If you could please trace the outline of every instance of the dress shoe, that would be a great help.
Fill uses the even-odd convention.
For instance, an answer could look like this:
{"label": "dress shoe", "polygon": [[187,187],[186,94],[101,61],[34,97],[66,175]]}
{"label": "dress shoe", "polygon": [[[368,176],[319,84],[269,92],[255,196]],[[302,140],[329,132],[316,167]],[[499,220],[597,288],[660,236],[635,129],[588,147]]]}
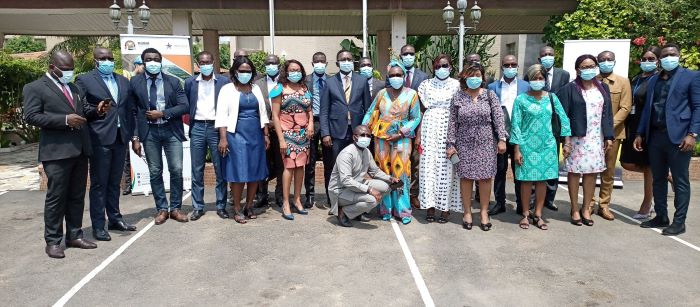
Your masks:
{"label": "dress shoe", "polygon": [[353,220],[357,221],[366,222],[370,222],[371,220],[371,218],[365,213],[362,214],[358,216]]}
{"label": "dress shoe", "polygon": [[662,234],[668,236],[674,236],[679,235],[685,233],[686,229],[685,228],[685,224],[679,224],[674,222],[669,226],[662,231]]}
{"label": "dress shoe", "polygon": [[60,259],[65,257],[65,255],[63,249],[59,246],[61,245],[47,245],[45,249],[46,254],[51,258],[55,258]]}
{"label": "dress shoe", "polygon": [[604,207],[600,207],[598,210],[597,214],[606,220],[611,221],[612,221],[616,218],[615,217],[611,211],[610,212],[609,208]]}
{"label": "dress shoe", "polygon": [[165,210],[160,210],[157,214],[155,218],[155,225],[160,225],[166,222],[169,217],[169,215],[167,211]]}
{"label": "dress shoe", "polygon": [[79,239],[66,241],[66,247],[70,247],[84,249],[93,249],[98,248],[96,244],[92,242],[82,238]]}
{"label": "dress shoe", "polygon": [[491,216],[496,215],[502,213],[506,211],[506,205],[503,203],[493,203],[489,205],[488,215]]}
{"label": "dress shoe", "polygon": [[410,199],[410,203],[413,208],[416,209],[420,209],[420,202],[417,197],[411,197]]}
{"label": "dress shoe", "polygon": [[195,221],[201,218],[205,213],[205,211],[203,210],[193,210],[190,216],[190,220],[193,221]]}
{"label": "dress shoe", "polygon": [[293,206],[293,210],[297,212],[299,214],[304,215],[308,215],[308,213],[309,213],[307,209],[303,208],[301,210],[295,206],[294,208]]}
{"label": "dress shoe", "polygon": [[341,211],[339,211],[337,219],[338,219],[338,225],[344,227],[353,227],[353,225],[348,217]]}
{"label": "dress shoe", "polygon": [[217,212],[217,214],[220,218],[225,219],[229,219],[230,217],[229,213],[224,209],[218,209]]}
{"label": "dress shoe", "polygon": [[317,207],[315,208],[322,209],[326,209],[330,207],[328,207],[324,204],[319,202],[316,202],[314,205]]}
{"label": "dress shoe", "polygon": [[552,202],[551,203],[546,201],[545,204],[545,208],[546,208],[553,211],[558,211],[558,206]]}
{"label": "dress shoe", "polygon": [[132,193],[132,192],[131,188],[129,188],[125,189],[122,193],[122,195],[128,195]]}
{"label": "dress shoe", "polygon": [[108,232],[103,229],[94,229],[93,232],[93,238],[99,241],[110,241],[111,239],[111,237]]}
{"label": "dress shoe", "polygon": [[256,208],[265,208],[269,206],[269,199],[267,196],[264,196],[260,197],[256,197],[256,199],[254,201],[253,207]]}
{"label": "dress shoe", "polygon": [[120,220],[114,223],[110,223],[108,226],[108,230],[128,231],[136,231],[137,227],[133,225],[128,224],[122,220]]}
{"label": "dress shoe", "polygon": [[670,223],[669,219],[667,217],[659,216],[658,215],[652,219],[648,221],[642,222],[639,227],[646,228],[657,228],[668,227]]}
{"label": "dress shoe", "polygon": [[170,213],[170,218],[182,223],[188,222],[188,219],[186,215],[179,209],[173,209]]}

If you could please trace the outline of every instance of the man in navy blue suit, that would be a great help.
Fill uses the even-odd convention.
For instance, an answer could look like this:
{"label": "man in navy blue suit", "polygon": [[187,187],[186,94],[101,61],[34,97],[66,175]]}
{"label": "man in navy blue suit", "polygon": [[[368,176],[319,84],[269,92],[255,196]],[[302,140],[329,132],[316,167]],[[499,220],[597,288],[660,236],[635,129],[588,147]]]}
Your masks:
{"label": "man in navy blue suit", "polygon": [[[663,230],[662,235],[677,235],[685,232],[685,221],[690,200],[689,164],[700,130],[700,72],[679,67],[680,51],[676,44],[667,44],[661,51],[660,60],[663,70],[650,78],[648,82],[647,99],[634,142],[635,149],[641,151],[644,142],[648,153],[653,179],[653,192],[656,217],[641,224],[643,228],[667,227]],[[668,191],[667,176],[670,169],[675,196],[674,203],[676,209],[672,224],[669,225],[667,198]]]}
{"label": "man in navy blue suit", "polygon": [[192,174],[192,202],[193,210],[189,220],[195,221],[204,215],[204,171],[207,149],[209,148],[216,176],[216,184],[215,189],[217,214],[222,220],[230,217],[225,208],[227,203],[227,184],[223,178],[220,167],[220,155],[217,147],[219,142],[219,134],[214,125],[219,92],[224,85],[230,83],[229,79],[215,72],[213,56],[209,51],[202,51],[196,57],[197,63],[200,69],[200,74],[189,78],[185,80],[185,93],[188,97],[190,124],[189,128]]}
{"label": "man in navy blue suit", "polygon": [[[528,82],[517,78],[518,70],[518,65],[517,58],[513,55],[507,55],[502,58],[502,78],[489,84],[488,89],[495,92],[499,98],[505,117],[506,130],[510,132],[510,122],[514,101],[517,96],[528,91],[529,87]],[[497,155],[497,173],[494,180],[494,194],[496,202],[491,204],[489,210],[489,215],[495,215],[506,211],[506,191],[505,193],[506,177],[509,156],[511,160],[511,168],[514,174],[514,146],[508,143],[507,151],[503,154]],[[516,207],[521,209],[520,194],[520,182],[514,178],[515,193],[516,201]]]}
{"label": "man in navy blue suit", "polygon": [[110,105],[109,111],[101,117],[97,117],[88,120],[88,129],[90,133],[93,154],[90,158],[90,189],[89,193],[91,218],[94,238],[101,241],[108,241],[112,238],[105,229],[106,224],[105,213],[109,222],[108,230],[135,231],[136,227],[125,222],[120,211],[119,203],[121,176],[125,161],[126,151],[133,127],[133,118],[134,106],[131,100],[129,81],[124,77],[114,72],[114,59],[112,51],[103,47],[96,47],[93,52],[96,68],[89,72],[77,77],[76,84],[80,89],[89,105],[97,106],[101,103]]}
{"label": "man in navy blue suit", "polygon": [[320,131],[323,145],[331,151],[332,157],[324,157],[324,177],[326,190],[337,156],[344,148],[352,143],[353,129],[362,123],[365,114],[371,103],[371,97],[366,77],[354,72],[354,59],[352,53],[346,50],[342,50],[337,53],[337,64],[340,69],[339,73],[328,79],[322,90],[320,102]]}
{"label": "man in navy blue suit", "polygon": [[[130,82],[133,100],[137,107],[134,131],[132,141],[132,150],[141,156],[141,141],[144,145],[144,150],[149,170],[151,188],[158,213],[155,218],[155,225],[163,224],[169,217],[179,222],[187,222],[188,218],[181,210],[182,203],[183,181],[182,171],[183,159],[183,143],[186,139],[181,117],[189,111],[187,98],[178,78],[162,73],[162,54],[154,48],[148,48],[143,51],[141,56],[146,69],[146,73],[133,77]],[[163,150],[167,160],[170,177],[170,205],[167,199],[162,175],[163,167],[162,154]]]}

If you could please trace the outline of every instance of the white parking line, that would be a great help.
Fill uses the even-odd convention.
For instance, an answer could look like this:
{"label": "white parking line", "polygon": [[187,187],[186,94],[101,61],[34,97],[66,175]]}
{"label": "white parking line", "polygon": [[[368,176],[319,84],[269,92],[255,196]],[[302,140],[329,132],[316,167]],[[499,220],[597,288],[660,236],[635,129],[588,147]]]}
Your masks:
{"label": "white parking line", "polygon": [[0,196],[9,192],[10,191],[0,191]]}
{"label": "white parking line", "polygon": [[[665,236],[678,242],[696,251],[700,252],[700,247],[699,247],[688,242],[675,236]],[[612,208],[609,210],[623,217],[628,220],[633,222],[637,224],[641,224],[641,222],[619,211]],[[659,233],[663,232],[660,229],[656,228],[646,228]],[[565,187],[560,184],[559,187],[567,191],[568,193],[569,189]],[[579,192],[579,197],[583,199],[583,197]]]}
{"label": "white parking line", "polygon": [[411,253],[399,227],[396,221],[392,219],[391,221],[392,227],[401,247],[409,267],[414,280],[419,291],[422,299],[426,307],[434,307],[435,305],[423,278]]}
{"label": "white parking line", "polygon": [[[65,294],[54,304],[51,306],[56,307],[61,307],[65,305],[77,292],[106,267],[126,250],[130,246],[155,225],[153,220],[140,231],[126,242],[118,249],[84,277]],[[190,192],[183,196],[183,202],[192,195]]]}

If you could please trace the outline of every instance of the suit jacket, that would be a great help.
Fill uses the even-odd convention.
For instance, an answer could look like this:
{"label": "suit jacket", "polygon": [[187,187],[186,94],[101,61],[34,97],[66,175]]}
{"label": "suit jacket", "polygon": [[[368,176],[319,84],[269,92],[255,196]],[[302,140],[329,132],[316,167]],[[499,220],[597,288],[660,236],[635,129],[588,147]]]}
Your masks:
{"label": "suit jacket", "polygon": [[[179,81],[176,77],[162,73],[163,81],[163,87],[166,105],[165,111],[163,109],[164,117],[168,122],[170,129],[172,129],[174,134],[179,140],[184,142],[186,139],[183,126],[182,115],[186,114],[189,109],[187,97]],[[149,74],[145,73],[133,77],[130,82],[132,98],[136,106],[136,112],[134,130],[133,136],[138,136],[141,140],[145,140],[148,134],[149,128],[149,123],[144,113],[149,110],[148,84],[146,79]]]}
{"label": "suit jacket", "polygon": [[264,98],[267,115],[270,120],[270,124],[272,124],[272,118],[273,118],[272,114],[271,103],[269,100],[269,92],[273,89],[268,88],[267,83],[267,74],[264,74],[263,76],[259,78],[254,82],[260,89],[262,93],[263,98]]}
{"label": "suit jacket", "polygon": [[[665,106],[665,114],[668,132],[668,135],[673,144],[680,144],[684,137],[691,133],[696,133],[700,134],[700,72],[679,67],[672,78]],[[643,136],[647,141],[651,127],[651,119],[654,97],[654,90],[660,74],[655,74],[650,78],[648,82],[646,103],[638,127],[637,134]]]}
{"label": "suit jacket", "polygon": [[[420,69],[416,67],[413,72],[410,88],[417,91],[421,83],[426,80],[430,78],[427,74]],[[389,81],[386,77],[385,83],[385,87],[390,87]]]}
{"label": "suit jacket", "polygon": [[53,161],[78,157],[82,154],[88,156],[92,154],[90,136],[87,128],[73,129],[66,124],[66,116],[74,113],[85,118],[85,102],[79,88],[72,83],[67,84],[71,91],[75,107],[75,110],[63,93],[49,77],[45,75],[39,79],[25,85],[23,89],[23,108],[25,119],[29,124],[40,128],[40,136],[38,156],[39,161]]}
{"label": "suit jacket", "polygon": [[[586,135],[587,129],[587,119],[586,102],[575,82],[570,82],[559,90],[556,94],[565,110],[570,122],[571,132],[571,136],[576,137],[582,137]],[[613,118],[609,86],[605,83],[601,83],[604,90],[602,94],[604,100],[601,127],[603,136],[605,140],[614,140]]]}
{"label": "suit jacket", "polygon": [[[365,113],[372,103],[371,99],[367,79],[357,73],[353,72],[351,78],[352,84],[351,91],[350,102],[346,101],[343,85],[341,78],[342,73],[337,74],[327,80],[326,85],[321,93],[320,108],[320,115],[321,137],[330,136],[337,139],[342,139],[346,138],[348,123],[353,129],[362,123]],[[348,111],[350,114],[351,123],[348,122]]]}
{"label": "suit jacket", "polygon": [[[558,91],[563,87],[570,82],[570,76],[569,72],[560,68],[553,67],[553,79],[550,88],[547,90],[554,93]],[[524,78],[525,81],[529,81],[528,75],[525,75]]]}
{"label": "suit jacket", "polygon": [[[189,102],[189,115],[192,123],[195,119],[196,109],[197,109],[199,82],[197,79],[197,76],[191,76],[185,80],[185,85],[184,90]],[[215,80],[215,84],[214,109],[215,111],[218,103],[218,98],[221,88],[225,85],[231,82],[230,79],[222,75],[216,74],[214,76]],[[188,135],[192,136],[191,135],[191,130],[193,125],[191,124],[189,127]]]}
{"label": "suit jacket", "polygon": [[630,81],[626,78],[612,73],[606,78],[604,78],[600,75],[597,76],[598,80],[608,85],[609,86],[611,99],[615,139],[621,140],[626,138],[625,125],[625,121],[631,109],[633,96]]}
{"label": "suit jacket", "polygon": [[383,82],[373,77],[371,80],[372,87],[371,96],[372,98],[376,97],[376,94],[382,89],[386,87],[385,82]]}
{"label": "suit jacket", "polygon": [[[530,88],[529,83],[521,79],[515,78],[517,88],[516,90],[517,92],[516,97],[521,94],[528,92]],[[501,101],[502,85],[501,79],[491,83],[487,85],[488,90],[494,91],[499,99]],[[511,123],[511,119],[506,107],[502,105],[502,109],[504,117],[504,122],[506,127],[506,131],[510,134]]]}
{"label": "suit jacket", "polygon": [[[112,74],[118,86],[118,100],[113,97],[102,77],[101,73],[96,69],[81,75],[76,78],[76,83],[85,97],[86,102],[85,106],[86,114],[89,123],[88,127],[93,145],[109,146],[115,143],[118,129],[120,133],[121,141],[127,145],[132,135],[134,121],[134,105],[131,100],[130,87],[129,81],[124,77],[115,73]],[[113,102],[109,112],[102,117],[99,117],[96,110],[98,103],[106,98],[111,98]]]}

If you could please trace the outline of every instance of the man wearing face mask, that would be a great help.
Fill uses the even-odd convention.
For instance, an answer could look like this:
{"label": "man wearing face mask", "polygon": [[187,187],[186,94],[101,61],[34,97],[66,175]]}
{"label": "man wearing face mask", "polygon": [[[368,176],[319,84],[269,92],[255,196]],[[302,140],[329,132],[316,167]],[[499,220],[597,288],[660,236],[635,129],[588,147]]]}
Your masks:
{"label": "man wearing face mask", "polygon": [[[331,77],[326,74],[327,62],[326,55],[322,52],[316,52],[312,57],[313,73],[307,76],[305,80],[307,88],[311,91],[313,101],[312,108],[314,116],[314,127],[320,127],[321,94],[326,87],[327,80]],[[310,144],[310,153],[308,163],[305,169],[305,175],[304,184],[306,192],[306,199],[304,205],[307,209],[315,206],[320,209],[326,208],[324,204],[315,202],[315,166],[318,159],[318,148],[321,141],[321,130],[316,128],[314,136]],[[322,150],[324,159],[324,165],[331,162],[326,162],[332,154],[331,149],[322,146]]]}
{"label": "man wearing face mask", "polygon": [[[606,170],[601,173],[601,181],[599,195],[599,208],[597,212],[600,216],[607,220],[614,220],[614,215],[609,209],[613,188],[615,168],[621,143],[626,138],[625,125],[625,121],[631,109],[632,101],[632,91],[629,80],[625,77],[613,73],[615,62],[615,54],[610,51],[602,51],[597,57],[599,64],[599,71],[598,80],[609,86],[612,105],[614,132],[615,139],[610,150],[606,152]],[[591,208],[595,207],[593,203]]]}
{"label": "man wearing face mask", "polygon": [[[519,94],[526,93],[530,88],[528,82],[522,80],[517,78],[518,70],[518,65],[517,58],[513,55],[505,55],[502,59],[502,77],[499,81],[493,82],[488,85],[488,89],[495,92],[500,101],[504,116],[506,131],[510,131],[510,120],[515,99]],[[515,162],[514,159],[514,146],[507,141],[507,151],[503,154],[497,155],[497,172],[494,181],[494,194],[496,202],[489,205],[489,215],[496,215],[506,211],[506,191],[505,193],[506,177],[509,156],[511,160],[511,167],[514,173]],[[514,179],[516,206],[518,212],[521,212],[520,187],[520,182]]]}
{"label": "man wearing face mask", "polygon": [[[93,50],[95,69],[77,77],[76,84],[81,90],[86,100],[88,106],[109,105],[109,110],[104,116],[88,118],[88,131],[90,132],[93,154],[90,158],[90,190],[89,194],[90,204],[90,213],[94,239],[102,241],[110,241],[111,237],[104,227],[108,226],[108,230],[135,231],[136,227],[125,222],[120,211],[119,201],[121,177],[128,145],[133,127],[133,118],[134,106],[131,100],[129,81],[125,77],[114,73],[114,59],[112,51],[103,47],[98,47]],[[110,224],[106,226],[105,214]]]}
{"label": "man wearing face mask", "polygon": [[[182,170],[183,160],[183,143],[186,139],[181,117],[188,112],[189,108],[187,97],[179,81],[176,77],[162,73],[162,54],[154,48],[148,48],[143,51],[141,56],[146,68],[146,73],[133,77],[130,82],[132,98],[137,107],[136,118],[132,140],[132,149],[137,155],[142,155],[141,146],[142,141],[149,170],[150,183],[157,211],[155,225],[163,224],[169,217],[179,222],[188,222],[188,217],[181,211],[183,184]],[[170,178],[170,205],[166,196],[162,173],[163,167],[162,152],[165,152]]]}
{"label": "man wearing face mask", "polygon": [[[268,185],[271,180],[277,178],[275,189],[275,202],[278,207],[282,207],[282,173],[284,168],[281,157],[279,154],[279,140],[275,137],[270,137],[270,144],[266,155],[269,174],[268,178],[259,184],[254,207],[259,208],[265,207],[269,205]],[[256,80],[255,82],[261,90],[265,103],[267,113],[270,120],[268,127],[268,131],[274,131],[274,124],[272,121],[272,115],[271,104],[269,100],[269,94],[278,84],[280,60],[278,56],[274,55],[268,55],[264,61],[265,69],[265,74]]]}
{"label": "man wearing face mask", "polygon": [[345,147],[338,155],[330,177],[328,190],[331,201],[331,213],[337,216],[339,226],[352,227],[351,219],[362,221],[363,214],[369,213],[390,190],[389,183],[399,183],[399,179],[391,177],[382,171],[376,164],[371,152],[368,148],[372,136],[368,127],[364,125],[359,125],[354,129],[353,136],[354,145]]}
{"label": "man wearing face mask", "polygon": [[374,72],[371,59],[368,57],[362,57],[359,61],[359,74],[368,79],[368,84],[371,97],[374,98],[379,91],[383,88],[384,83],[374,77]]}
{"label": "man wearing face mask", "polygon": [[84,249],[92,249],[98,247],[93,242],[83,239],[82,223],[88,167],[88,158],[92,153],[89,130],[85,126],[87,118],[91,120],[104,116],[109,110],[105,103],[100,103],[95,106],[89,106],[84,100],[78,87],[71,83],[73,76],[74,62],[72,56],[64,51],[57,51],[51,55],[47,73],[43,77],[24,86],[23,90],[25,118],[28,124],[41,128],[38,156],[48,180],[44,211],[46,254],[52,258],[64,258],[65,254],[60,245],[64,236],[63,227],[64,219],[66,226],[66,248],[74,247]]}
{"label": "man wearing face mask", "polygon": [[214,124],[219,93],[222,87],[231,81],[227,78],[215,72],[213,55],[207,51],[202,51],[195,57],[200,70],[200,74],[186,79],[184,90],[189,102],[189,116],[191,120],[189,128],[192,180],[191,185],[193,210],[189,220],[195,221],[205,214],[204,207],[204,172],[207,149],[209,149],[216,176],[216,184],[215,189],[217,214],[222,220],[230,217],[226,210],[227,190],[227,185],[221,172],[220,162],[221,158],[218,151],[219,133]]}
{"label": "man wearing face mask", "polygon": [[[324,174],[325,184],[327,189],[334,163],[339,153],[347,146],[352,143],[353,128],[361,124],[365,113],[372,102],[366,77],[353,72],[354,62],[352,53],[346,50],[342,50],[337,53],[336,59],[340,72],[329,79],[321,94],[320,107],[320,132],[325,149],[324,156]],[[309,179],[307,171],[307,179],[313,180],[313,176]]]}
{"label": "man wearing face mask", "polygon": [[[649,79],[646,103],[640,121],[634,143],[635,151],[648,151],[653,180],[653,194],[656,217],[641,224],[643,228],[664,228],[662,235],[677,235],[685,232],[685,222],[691,194],[689,178],[689,167],[690,159],[700,132],[700,72],[687,69],[679,66],[680,50],[676,44],[668,44],[662,48],[660,56],[662,71]],[[670,169],[673,178],[674,200],[675,211],[673,223],[669,225],[667,198],[668,194],[667,176]]]}

